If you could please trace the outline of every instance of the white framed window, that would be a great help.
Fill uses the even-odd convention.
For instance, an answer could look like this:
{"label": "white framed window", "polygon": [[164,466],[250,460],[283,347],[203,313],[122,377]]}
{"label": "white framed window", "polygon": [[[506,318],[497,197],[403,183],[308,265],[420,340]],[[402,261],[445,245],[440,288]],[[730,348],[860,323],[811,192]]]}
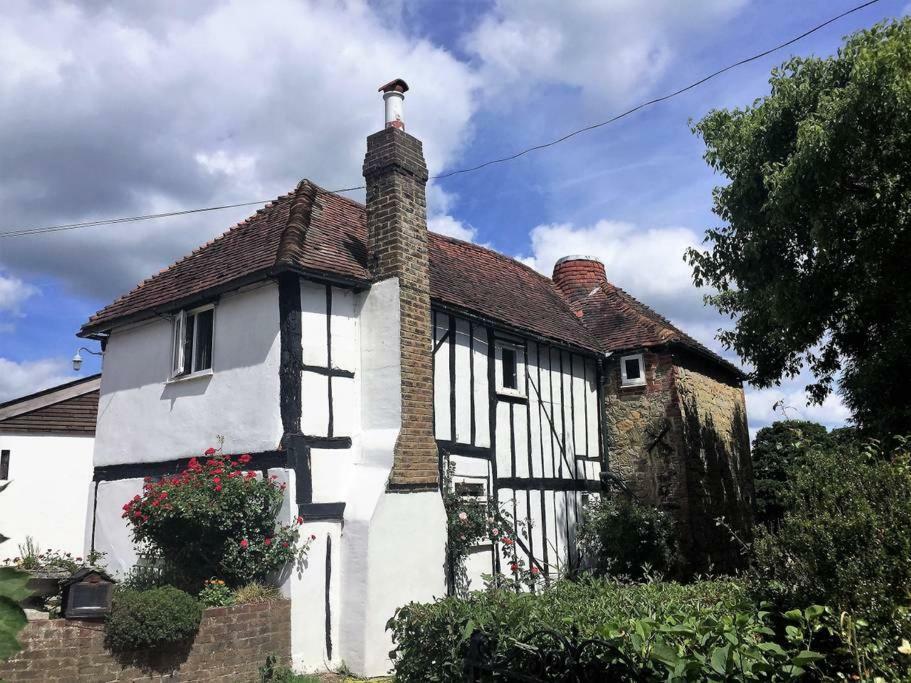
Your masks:
{"label": "white framed window", "polygon": [[214,347],[214,322],[215,310],[214,303],[192,309],[181,311],[174,317],[172,337],[172,354],[171,379],[211,372]]}
{"label": "white framed window", "polygon": [[621,377],[621,386],[640,386],[645,385],[646,381],[645,374],[644,355],[640,353],[621,357],[620,361]]}
{"label": "white framed window", "polygon": [[525,379],[524,346],[497,339],[495,347],[496,371],[496,388],[498,393],[522,397],[525,397]]}

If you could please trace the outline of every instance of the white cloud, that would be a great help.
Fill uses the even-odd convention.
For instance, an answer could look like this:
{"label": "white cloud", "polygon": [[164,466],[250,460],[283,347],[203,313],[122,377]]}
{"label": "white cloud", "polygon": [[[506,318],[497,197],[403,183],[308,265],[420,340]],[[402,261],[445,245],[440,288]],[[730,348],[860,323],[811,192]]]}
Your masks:
{"label": "white cloud", "polygon": [[644,93],[664,74],[682,40],[694,32],[716,27],[731,17],[745,4],[745,0],[703,0],[685,3],[674,0],[603,0],[599,2],[560,2],[553,0],[497,0],[493,11],[482,19],[475,30],[465,39],[466,47],[480,62],[486,90],[492,95],[512,97],[534,93],[541,98],[541,85],[565,86],[601,101],[616,102],[627,101]]}
{"label": "white cloud", "polygon": [[64,359],[43,359],[35,361],[18,362],[0,357],[0,402],[2,402],[38,391],[62,383],[74,380],[69,363]]}
{"label": "white cloud", "polygon": [[[405,112],[409,131],[421,139],[432,174],[454,160],[470,137],[469,122],[475,109],[477,78],[471,67],[436,45],[407,35],[365,2],[304,2],[277,0],[264,7],[244,0],[144,3],[66,2],[44,3],[7,0],[0,29],[0,199],[5,211],[0,230],[270,198],[291,189],[304,176],[330,189],[360,184],[366,136],[382,127],[383,104],[376,87],[398,75],[410,83]],[[4,241],[1,263],[18,276],[31,272],[54,273],[81,293],[111,298],[252,212],[244,210]]]}
{"label": "white cloud", "polygon": [[478,234],[476,229],[456,219],[449,215],[438,215],[428,218],[428,229],[434,232],[466,241],[473,242]]}
{"label": "white cloud", "polygon": [[21,305],[24,301],[38,293],[38,289],[17,277],[9,275],[5,275],[0,271],[0,312],[8,312],[14,314],[18,314]]}
{"label": "white cloud", "polygon": [[693,294],[691,271],[683,260],[683,252],[687,247],[698,245],[699,239],[694,231],[680,227],[662,227],[646,228],[625,222],[602,220],[591,226],[578,227],[567,223],[538,225],[530,232],[532,255],[526,262],[549,277],[557,260],[568,255],[578,254],[598,257],[604,263],[608,277],[613,283],[646,298],[655,297],[677,296],[688,290]]}

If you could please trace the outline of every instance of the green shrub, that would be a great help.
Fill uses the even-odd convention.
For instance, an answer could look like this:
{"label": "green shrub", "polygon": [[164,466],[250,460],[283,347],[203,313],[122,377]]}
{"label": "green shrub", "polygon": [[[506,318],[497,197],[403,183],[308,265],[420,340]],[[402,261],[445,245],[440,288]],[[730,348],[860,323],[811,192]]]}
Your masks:
{"label": "green shrub", "polygon": [[106,634],[108,646],[114,651],[135,650],[182,642],[191,639],[198,630],[202,614],[202,605],[189,594],[174,587],[162,587],[145,591],[119,590],[115,593],[111,612],[106,623]]}
{"label": "green shrub", "polygon": [[831,445],[831,440],[824,426],[812,422],[793,420],[782,420],[759,430],[753,442],[751,453],[754,479],[754,502],[755,522],[773,528],[779,525],[787,507],[787,500],[791,485],[788,474],[793,466],[806,452],[810,445]]}
{"label": "green shrub", "polygon": [[911,588],[911,471],[907,448],[901,439],[899,449],[886,455],[876,446],[847,441],[824,446],[811,445],[787,473],[792,485],[785,499],[786,509],[779,527],[774,531],[760,530],[753,546],[752,575],[761,597],[782,605],[817,603],[830,605],[837,614],[846,613],[859,625],[876,667],[890,667],[897,657],[896,649],[909,631],[908,607]]}
{"label": "green shrub", "polygon": [[[673,583],[623,584],[609,580],[588,579],[578,582],[560,581],[536,594],[502,590],[472,593],[466,598],[445,598],[430,604],[410,604],[399,609],[386,626],[392,633],[396,681],[461,681],[463,663],[471,635],[477,628],[490,636],[499,652],[517,642],[526,643],[535,633],[547,628],[578,640],[595,636],[614,645],[634,664],[643,680],[723,680],[763,675],[768,680],[786,680],[813,666],[819,656],[811,651],[813,629],[823,610],[818,608],[793,623],[792,640],[780,645],[769,640],[768,614],[753,607],[744,588],[735,582],[707,581],[689,585]],[[563,673],[552,669],[554,680],[564,680]]]}
{"label": "green shrub", "polygon": [[297,523],[289,525],[276,523],[276,516],[282,505],[285,485],[270,479],[258,478],[254,472],[244,470],[250,461],[250,455],[241,455],[236,460],[220,454],[213,448],[209,448],[203,461],[193,457],[182,474],[157,481],[146,479],[142,495],[137,495],[123,506],[123,516],[132,526],[134,541],[154,551],[182,577],[182,585],[193,590],[199,590],[208,577],[220,576],[233,588],[257,580],[262,581],[288,564],[305,558],[310,539],[301,539],[299,517]]}
{"label": "green shrub", "polygon": [[621,576],[639,580],[647,570],[669,575],[676,573],[679,562],[673,523],[669,516],[655,507],[644,505],[622,493],[609,496],[604,496],[586,506],[578,532],[579,547],[591,569],[598,575]]}

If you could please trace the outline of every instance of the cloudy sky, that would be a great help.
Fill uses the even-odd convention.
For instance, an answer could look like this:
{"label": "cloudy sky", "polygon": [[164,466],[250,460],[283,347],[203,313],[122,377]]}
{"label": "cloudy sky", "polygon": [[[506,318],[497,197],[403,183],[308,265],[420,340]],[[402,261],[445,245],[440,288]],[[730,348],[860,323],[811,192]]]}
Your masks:
{"label": "cloudy sky", "polygon": [[[505,0],[342,2],[196,0],[118,1],[3,0],[0,40],[0,231],[263,199],[286,192],[305,176],[328,188],[359,185],[366,136],[383,124],[378,85],[401,75],[412,85],[406,103],[407,130],[423,140],[431,173],[445,172],[507,154],[599,120],[793,36],[855,4],[858,0],[575,0]],[[609,277],[717,351],[714,333],[725,321],[704,307],[681,254],[717,222],[711,211],[711,187],[721,182],[700,158],[704,149],[688,125],[714,107],[743,106],[766,94],[769,69],[791,54],[831,54],[845,34],[905,11],[906,0],[882,0],[789,48],[622,121],[517,161],[437,182],[430,189],[431,229],[492,246],[549,274],[556,259],[567,254],[593,254],[605,260]],[[252,212],[241,210],[0,240],[0,401],[74,377],[68,362],[79,342],[73,334],[89,315],[118,295]],[[836,396],[821,406],[807,407],[801,377],[769,390],[748,390],[747,404],[752,430],[776,419],[771,405],[781,399],[798,414],[834,427],[849,417]],[[94,357],[87,359],[82,374],[98,370]]]}

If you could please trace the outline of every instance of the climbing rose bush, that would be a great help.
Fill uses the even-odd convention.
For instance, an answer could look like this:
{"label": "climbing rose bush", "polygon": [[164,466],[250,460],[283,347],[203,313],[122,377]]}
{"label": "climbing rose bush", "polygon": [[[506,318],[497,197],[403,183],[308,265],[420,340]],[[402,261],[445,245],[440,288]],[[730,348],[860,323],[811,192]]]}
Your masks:
{"label": "climbing rose bush", "polygon": [[266,479],[244,469],[251,459],[247,454],[233,459],[210,447],[202,460],[193,457],[183,472],[154,481],[146,477],[142,495],[137,495],[123,506],[123,517],[132,525],[133,540],[154,550],[194,589],[200,588],[208,577],[218,576],[234,588],[255,581],[263,582],[292,562],[301,562],[306,556],[312,537],[301,539],[300,525],[303,521],[299,516],[292,525],[276,523],[276,517],[282,504],[286,484],[277,482],[274,476]]}

